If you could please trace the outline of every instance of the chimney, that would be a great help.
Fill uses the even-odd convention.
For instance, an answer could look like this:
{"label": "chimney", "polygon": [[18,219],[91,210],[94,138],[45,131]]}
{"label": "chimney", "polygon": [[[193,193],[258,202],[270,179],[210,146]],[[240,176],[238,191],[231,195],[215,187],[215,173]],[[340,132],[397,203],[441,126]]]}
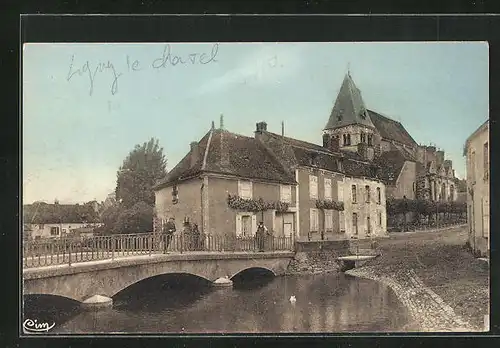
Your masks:
{"label": "chimney", "polygon": [[199,151],[198,142],[194,142],[196,141],[190,143],[190,167],[191,167],[195,166],[199,159]]}
{"label": "chimney", "polygon": [[267,131],[267,123],[263,121],[262,121],[256,124],[256,133],[262,133],[263,131]]}
{"label": "chimney", "polygon": [[213,120],[211,124],[211,129],[214,130],[215,128],[215,124]]}
{"label": "chimney", "polygon": [[224,129],[223,118],[223,114],[221,114],[220,117],[220,129]]}

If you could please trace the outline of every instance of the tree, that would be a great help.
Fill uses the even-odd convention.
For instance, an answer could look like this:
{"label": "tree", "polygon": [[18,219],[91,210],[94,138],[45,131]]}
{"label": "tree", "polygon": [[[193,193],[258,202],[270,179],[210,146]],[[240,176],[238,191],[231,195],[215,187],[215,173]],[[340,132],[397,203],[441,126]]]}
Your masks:
{"label": "tree", "polygon": [[125,159],[117,174],[116,198],[124,207],[129,208],[142,201],[151,206],[154,206],[154,192],[152,188],[156,182],[166,176],[166,160],[163,153],[163,149],[160,147],[157,139],[152,138],[142,145],[136,145]]}
{"label": "tree", "polygon": [[104,224],[103,233],[138,233],[153,232],[153,227],[154,209],[155,199],[153,187],[157,181],[166,176],[166,160],[157,139],[152,138],[148,141],[141,145],[136,145],[123,162],[117,173],[116,202],[104,210],[102,214],[102,220]]}

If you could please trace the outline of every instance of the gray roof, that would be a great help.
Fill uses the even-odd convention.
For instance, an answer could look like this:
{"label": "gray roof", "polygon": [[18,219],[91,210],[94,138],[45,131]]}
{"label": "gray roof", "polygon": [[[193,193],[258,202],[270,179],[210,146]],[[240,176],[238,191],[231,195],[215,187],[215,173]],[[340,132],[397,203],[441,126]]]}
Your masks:
{"label": "gray roof", "polygon": [[356,86],[349,73],[347,73],[344,79],[339,92],[325,129],[332,129],[353,124],[359,124],[374,128],[374,126],[369,116],[361,95],[361,91]]}

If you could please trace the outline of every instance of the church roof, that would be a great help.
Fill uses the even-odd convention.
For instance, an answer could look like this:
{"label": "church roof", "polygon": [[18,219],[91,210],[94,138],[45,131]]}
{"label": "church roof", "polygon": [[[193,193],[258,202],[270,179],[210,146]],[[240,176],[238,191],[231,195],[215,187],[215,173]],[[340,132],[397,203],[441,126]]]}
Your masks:
{"label": "church roof", "polygon": [[[294,176],[284,170],[280,163],[273,158],[262,144],[252,137],[248,137],[220,129],[211,129],[198,143],[198,153],[196,163],[191,163],[192,150],[168,173],[166,177],[155,186],[155,190],[169,185],[177,181],[182,181],[203,173],[216,173],[236,176],[253,179],[260,179],[266,181],[290,184],[296,184]],[[222,156],[224,151],[226,156]]]}
{"label": "church roof", "polygon": [[369,116],[361,95],[361,91],[357,88],[349,72],[345,76],[329,118],[328,122],[325,127],[325,129],[332,129],[353,124],[361,124],[370,127],[374,127],[374,126]]}
{"label": "church roof", "polygon": [[400,122],[393,120],[374,111],[368,110],[369,115],[371,120],[381,137],[387,140],[393,140],[402,144],[414,147],[418,145],[415,141]]}

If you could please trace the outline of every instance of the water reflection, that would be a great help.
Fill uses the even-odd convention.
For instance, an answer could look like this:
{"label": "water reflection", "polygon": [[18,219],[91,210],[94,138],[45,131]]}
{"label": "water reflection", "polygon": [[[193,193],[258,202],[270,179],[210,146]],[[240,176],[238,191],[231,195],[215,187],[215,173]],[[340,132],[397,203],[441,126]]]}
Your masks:
{"label": "water reflection", "polygon": [[[400,331],[407,322],[407,313],[391,291],[385,286],[376,282],[354,278],[341,274],[319,274],[321,275],[254,278],[249,286],[248,277],[237,280],[233,289],[213,289],[198,279],[176,281],[161,279],[145,284],[140,282],[136,287],[128,289],[115,298],[115,306],[111,309],[98,312],[80,312],[65,322],[57,325],[53,332],[80,333],[118,332],[139,333],[206,333],[234,332],[249,333],[284,332],[356,332]],[[297,298],[296,304],[288,300],[292,294]]]}

